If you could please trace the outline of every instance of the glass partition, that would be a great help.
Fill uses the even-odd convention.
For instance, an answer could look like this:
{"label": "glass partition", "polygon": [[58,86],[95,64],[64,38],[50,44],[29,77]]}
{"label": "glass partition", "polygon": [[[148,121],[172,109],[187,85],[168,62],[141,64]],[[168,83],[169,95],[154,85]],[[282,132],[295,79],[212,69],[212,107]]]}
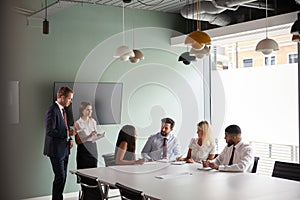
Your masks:
{"label": "glass partition", "polygon": [[298,88],[298,58],[297,43],[291,41],[291,34],[285,34],[272,37],[280,45],[280,50],[267,55],[255,51],[255,47],[259,40],[246,40],[214,46],[211,57],[213,61],[212,67],[211,80],[212,112],[212,122],[217,139],[218,151],[222,150],[225,144],[224,135],[224,129],[231,124],[236,124],[241,127],[243,139],[251,143],[254,147],[256,151],[256,156],[260,157],[258,169],[258,173],[267,175],[271,175],[273,168],[274,160],[281,160],[291,162],[299,162],[299,143]]}

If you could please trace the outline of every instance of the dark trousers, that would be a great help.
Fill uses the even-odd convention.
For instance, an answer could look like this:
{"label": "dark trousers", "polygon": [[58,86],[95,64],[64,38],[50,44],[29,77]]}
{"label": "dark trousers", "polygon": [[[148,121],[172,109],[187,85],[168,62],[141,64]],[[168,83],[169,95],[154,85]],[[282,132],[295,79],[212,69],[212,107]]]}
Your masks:
{"label": "dark trousers", "polygon": [[69,156],[67,155],[63,158],[50,157],[50,162],[51,160],[52,167],[54,174],[54,179],[52,189],[52,200],[63,200],[63,191],[65,186],[67,174],[67,168]]}

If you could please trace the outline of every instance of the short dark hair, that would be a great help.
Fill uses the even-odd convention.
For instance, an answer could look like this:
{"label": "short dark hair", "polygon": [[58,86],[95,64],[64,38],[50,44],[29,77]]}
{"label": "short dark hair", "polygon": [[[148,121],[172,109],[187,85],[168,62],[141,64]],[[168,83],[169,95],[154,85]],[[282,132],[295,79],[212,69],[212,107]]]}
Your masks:
{"label": "short dark hair", "polygon": [[174,120],[170,118],[164,118],[160,121],[163,123],[167,123],[171,125],[170,128],[171,126],[172,130],[175,124]]}
{"label": "short dark hair", "polygon": [[59,98],[63,96],[66,97],[70,94],[68,93],[73,93],[73,90],[70,88],[66,86],[62,86],[64,87],[60,87],[57,92],[57,98]]}
{"label": "short dark hair", "polygon": [[226,133],[231,134],[241,134],[241,130],[239,126],[237,125],[229,125],[225,130]]}

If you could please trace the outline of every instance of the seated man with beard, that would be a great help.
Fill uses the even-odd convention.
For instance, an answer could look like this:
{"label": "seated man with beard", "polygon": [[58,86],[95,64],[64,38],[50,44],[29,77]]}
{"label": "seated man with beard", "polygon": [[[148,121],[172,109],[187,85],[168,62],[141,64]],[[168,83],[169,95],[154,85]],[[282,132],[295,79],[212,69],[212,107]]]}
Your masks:
{"label": "seated man with beard", "polygon": [[210,167],[217,170],[222,171],[243,172],[247,171],[248,168],[250,168],[253,162],[254,157],[254,153],[252,147],[248,144],[244,143],[242,140],[240,127],[236,125],[229,125],[225,130],[225,138],[227,145],[217,158],[212,161],[204,161],[203,163],[203,167]]}

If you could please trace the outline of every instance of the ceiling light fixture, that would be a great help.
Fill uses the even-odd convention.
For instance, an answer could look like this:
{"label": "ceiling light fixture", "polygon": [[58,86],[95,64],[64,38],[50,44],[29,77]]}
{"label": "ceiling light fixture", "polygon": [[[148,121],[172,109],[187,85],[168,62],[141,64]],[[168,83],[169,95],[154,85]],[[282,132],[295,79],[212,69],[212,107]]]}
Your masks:
{"label": "ceiling light fixture", "polygon": [[196,57],[195,56],[191,56],[189,52],[185,52],[183,53],[179,56],[178,61],[182,61],[185,65],[188,65],[192,62],[190,61],[195,61],[196,59]]}
{"label": "ceiling light fixture", "polygon": [[[194,61],[197,59],[195,58],[197,57],[193,56],[190,55],[188,45],[187,47],[187,52],[185,52],[180,55],[178,59],[179,62],[183,62],[186,65],[188,65],[192,62],[190,61]],[[186,23],[186,29],[188,33],[189,27],[189,23],[187,22],[189,22],[187,18]],[[187,0],[186,3],[186,5],[189,5],[189,0]],[[188,14],[188,10],[187,8],[187,12]]]}
{"label": "ceiling light fixture", "polygon": [[[201,26],[199,16],[200,9],[199,8],[199,0],[196,0],[196,6],[197,26],[197,30],[192,32],[189,34],[187,36],[184,43],[192,46],[191,52],[192,50],[192,52],[201,50],[205,48],[205,46],[208,51],[211,49],[207,46],[211,45],[211,40],[210,36],[206,33],[202,31],[200,31]],[[197,58],[201,58],[204,56],[200,56]],[[205,55],[207,54],[202,54]]]}
{"label": "ceiling light fixture", "polygon": [[[134,56],[129,58],[129,61],[132,63],[137,63],[141,60],[144,60],[144,56],[142,52],[140,50],[134,49],[135,47],[135,43],[133,42],[135,42],[134,38],[135,34],[134,35],[135,31],[134,23],[135,15],[133,18],[133,28],[132,30],[133,34],[132,32],[133,39],[132,37],[133,44],[133,48]],[[135,14],[134,12],[133,14]]]}
{"label": "ceiling light fixture", "polygon": [[267,4],[268,6],[267,0],[266,1],[266,10],[265,8],[266,16],[266,38],[260,41],[257,45],[255,50],[259,52],[261,52],[265,55],[269,55],[270,54],[274,51],[280,50],[279,49],[278,43],[275,40],[268,38],[268,21],[267,8]]}
{"label": "ceiling light fixture", "polygon": [[124,3],[123,1],[122,16],[123,22],[122,20],[123,30],[122,34],[123,38],[123,45],[122,45],[116,49],[116,51],[114,53],[114,57],[116,58],[120,58],[120,60],[124,61],[128,61],[130,57],[134,57],[135,55],[132,49],[131,49],[127,46],[125,44],[125,38],[124,25],[125,27],[124,19],[125,15],[124,12],[125,14],[124,7]]}
{"label": "ceiling light fixture", "polygon": [[294,35],[300,35],[300,11],[297,15],[297,19],[292,26],[291,29],[290,33]]}
{"label": "ceiling light fixture", "polygon": [[190,55],[195,55],[196,57],[201,59],[202,58],[206,55],[209,55],[210,53],[210,48],[207,46],[205,46],[205,47],[199,50],[192,48],[190,52]]}
{"label": "ceiling light fixture", "polygon": [[47,0],[45,0],[45,18],[43,22],[43,34],[49,34],[49,21],[47,19],[47,6],[48,8]]}
{"label": "ceiling light fixture", "polygon": [[300,42],[300,35],[293,35],[292,37],[292,41],[295,42]]}

